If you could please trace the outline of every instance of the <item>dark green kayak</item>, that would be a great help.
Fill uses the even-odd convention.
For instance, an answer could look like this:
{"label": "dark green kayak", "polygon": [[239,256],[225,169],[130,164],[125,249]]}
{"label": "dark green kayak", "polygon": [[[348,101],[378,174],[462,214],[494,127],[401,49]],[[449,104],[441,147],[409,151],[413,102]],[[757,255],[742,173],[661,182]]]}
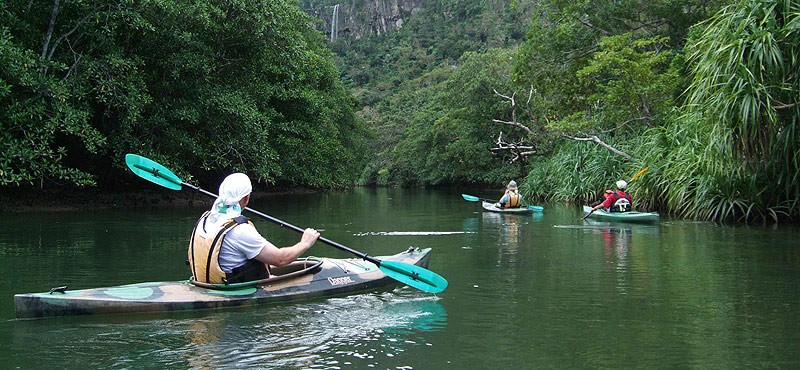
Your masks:
{"label": "dark green kayak", "polygon": [[[608,212],[602,209],[598,209],[590,214],[588,217],[598,220],[607,221],[627,222],[644,223],[653,223],[659,221],[659,214],[654,212],[640,212],[636,211],[620,212]],[[592,211],[592,207],[587,206],[583,206],[584,215]]]}
{"label": "dark green kayak", "polygon": [[[16,318],[35,318],[52,316],[181,311],[253,306],[281,302],[295,301],[324,296],[336,296],[363,291],[397,282],[385,274],[373,263],[358,259],[307,258],[296,261],[288,266],[272,270],[273,277],[254,283],[247,283],[219,286],[200,287],[189,281],[159,282],[149,282],[112,287],[76,290],[55,287],[51,292],[14,295]],[[407,251],[389,256],[375,257],[385,261],[395,261],[425,267],[429,264],[431,248],[421,249],[411,247]]]}

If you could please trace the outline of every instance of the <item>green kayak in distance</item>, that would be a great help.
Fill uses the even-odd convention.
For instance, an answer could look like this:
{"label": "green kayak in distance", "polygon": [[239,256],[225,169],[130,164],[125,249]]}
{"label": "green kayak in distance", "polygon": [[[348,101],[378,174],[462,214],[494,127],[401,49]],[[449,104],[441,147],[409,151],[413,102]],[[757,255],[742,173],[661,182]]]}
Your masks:
{"label": "green kayak in distance", "polygon": [[[216,309],[235,307],[244,307],[303,300],[317,297],[338,296],[366,291],[398,282],[382,272],[376,264],[357,258],[339,259],[311,257],[300,259],[285,267],[272,269],[273,277],[255,282],[225,285],[197,286],[190,281],[150,282],[101,288],[70,290],[65,287],[53,288],[50,292],[19,294],[14,296],[16,318],[21,319],[74,315],[165,312]],[[427,268],[432,250],[411,247],[406,251],[393,255],[376,257],[383,261],[395,261]]]}
{"label": "green kayak in distance", "polygon": [[498,207],[495,204],[483,201],[482,206],[485,211],[500,213],[515,214],[531,214],[535,210],[530,207],[508,208],[504,208]]}
{"label": "green kayak in distance", "polygon": [[[654,223],[659,221],[659,214],[655,212],[640,212],[636,211],[620,212],[608,212],[602,209],[598,209],[589,215],[588,218],[605,221],[629,222],[638,223]],[[593,208],[588,206],[583,206],[584,215],[588,214]]]}

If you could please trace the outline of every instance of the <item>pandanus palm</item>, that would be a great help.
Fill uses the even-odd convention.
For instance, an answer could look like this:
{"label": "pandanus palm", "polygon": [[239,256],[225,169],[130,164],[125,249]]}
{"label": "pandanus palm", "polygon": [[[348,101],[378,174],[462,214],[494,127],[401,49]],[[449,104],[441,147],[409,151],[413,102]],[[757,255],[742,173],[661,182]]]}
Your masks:
{"label": "pandanus palm", "polygon": [[[687,117],[699,117],[697,130],[709,134],[703,154],[709,165],[703,170],[709,178],[723,179],[712,186],[719,188],[723,183],[736,184],[734,193],[725,199],[728,204],[708,203],[709,198],[696,200],[696,209],[687,213],[705,218],[719,218],[737,215],[777,218],[780,213],[796,215],[800,212],[797,200],[800,193],[798,174],[800,170],[800,70],[800,4],[795,0],[744,0],[727,7],[699,26],[694,38],[687,46],[690,63],[693,67],[693,79],[688,91]],[[725,193],[725,189],[717,189],[708,194]],[[690,186],[698,188],[704,185],[696,182]],[[695,190],[695,198],[703,194]]]}

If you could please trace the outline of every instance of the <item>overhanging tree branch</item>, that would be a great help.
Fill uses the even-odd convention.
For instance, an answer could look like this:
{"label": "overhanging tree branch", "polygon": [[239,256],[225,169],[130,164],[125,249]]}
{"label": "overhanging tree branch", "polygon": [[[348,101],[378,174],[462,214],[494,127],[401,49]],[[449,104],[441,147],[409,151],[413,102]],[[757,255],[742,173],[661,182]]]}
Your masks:
{"label": "overhanging tree branch", "polygon": [[595,135],[592,135],[588,137],[577,137],[564,134],[563,136],[573,140],[580,141],[591,141],[597,143],[606,148],[610,151],[627,159],[632,161],[636,161],[633,157],[626,153],[609,145],[601,140]]}
{"label": "overhanging tree branch", "polygon": [[795,103],[787,104],[782,103],[778,105],[772,105],[773,109],[777,110],[788,109],[792,108],[798,105],[798,103]]}
{"label": "overhanging tree branch", "polygon": [[534,132],[527,127],[517,122],[506,121],[495,119],[493,119],[492,122],[497,123],[508,125],[522,129],[528,134],[532,134]]}

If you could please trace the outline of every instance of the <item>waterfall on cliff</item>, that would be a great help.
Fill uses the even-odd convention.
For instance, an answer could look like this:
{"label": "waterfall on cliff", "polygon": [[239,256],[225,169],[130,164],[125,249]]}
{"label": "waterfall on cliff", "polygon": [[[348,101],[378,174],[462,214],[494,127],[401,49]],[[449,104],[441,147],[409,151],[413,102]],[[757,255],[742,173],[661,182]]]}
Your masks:
{"label": "waterfall on cliff", "polygon": [[338,18],[339,4],[336,4],[333,9],[333,13],[331,19],[331,26],[330,41],[333,42],[336,40],[338,33]]}

